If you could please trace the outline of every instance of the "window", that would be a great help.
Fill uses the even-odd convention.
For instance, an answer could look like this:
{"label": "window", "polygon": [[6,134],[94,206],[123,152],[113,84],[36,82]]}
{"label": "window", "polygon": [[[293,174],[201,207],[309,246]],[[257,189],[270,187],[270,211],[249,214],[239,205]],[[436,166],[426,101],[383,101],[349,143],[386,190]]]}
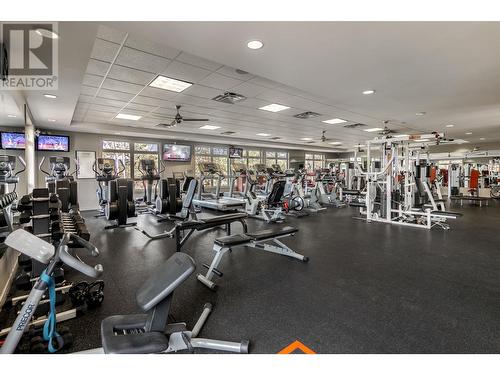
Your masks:
{"label": "window", "polygon": [[126,152],[103,151],[102,153],[102,157],[105,158],[110,158],[116,160],[118,163],[118,169],[120,172],[123,168],[120,162],[121,161],[126,169],[123,172],[120,176],[120,177],[125,178],[131,178],[131,172],[130,153]]}
{"label": "window", "polygon": [[104,140],[103,142],[102,149],[105,150],[130,150],[130,143],[128,142],[120,141],[116,141]]}
{"label": "window", "polygon": [[158,152],[158,144],[154,143],[134,143],[134,151],[139,152]]}
{"label": "window", "polygon": [[283,171],[288,168],[288,153],[286,152],[265,151],[266,159],[266,166],[271,167],[274,165],[279,165],[282,171]]}
{"label": "window", "polygon": [[[219,168],[223,174],[226,178],[228,174],[228,151],[227,147],[221,146],[215,146],[195,145],[195,169],[197,176],[200,172],[199,167],[199,163],[204,162],[211,162],[216,164]],[[204,182],[204,187],[215,186],[217,184],[216,180],[206,179]],[[228,179],[224,178],[221,183],[222,187],[228,186]]]}
{"label": "window", "polygon": [[305,166],[306,170],[311,172],[324,167],[325,156],[322,154],[305,154]]}
{"label": "window", "polygon": [[134,189],[137,190],[142,190],[144,189],[143,184],[141,178],[142,174],[139,169],[141,159],[154,160],[157,169],[159,172],[159,158],[158,153],[137,153],[135,154],[134,155],[134,178],[135,180],[134,185]]}

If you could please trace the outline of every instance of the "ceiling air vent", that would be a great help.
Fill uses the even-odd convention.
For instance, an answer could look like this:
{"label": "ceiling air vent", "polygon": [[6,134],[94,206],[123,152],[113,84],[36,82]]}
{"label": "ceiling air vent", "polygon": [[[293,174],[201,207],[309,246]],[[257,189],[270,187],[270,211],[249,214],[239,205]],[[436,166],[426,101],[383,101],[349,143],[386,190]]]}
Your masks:
{"label": "ceiling air vent", "polygon": [[353,124],[348,124],[343,126],[343,127],[352,129],[355,128],[367,126],[367,125],[359,123],[355,123]]}
{"label": "ceiling air vent", "polygon": [[224,92],[226,93],[217,96],[212,99],[213,100],[219,102],[230,104],[233,104],[237,102],[245,100],[246,98],[245,96],[240,94],[229,92]]}
{"label": "ceiling air vent", "polygon": [[295,118],[303,119],[307,119],[316,117],[320,116],[320,114],[315,112],[309,111],[308,111],[294,115]]}
{"label": "ceiling air vent", "polygon": [[226,131],[219,134],[224,135],[231,135],[237,133],[233,131]]}
{"label": "ceiling air vent", "polygon": [[273,140],[278,140],[282,138],[280,137],[273,137],[269,139]]}
{"label": "ceiling air vent", "polygon": [[306,142],[308,144],[312,144],[317,142],[315,141],[310,141]]}

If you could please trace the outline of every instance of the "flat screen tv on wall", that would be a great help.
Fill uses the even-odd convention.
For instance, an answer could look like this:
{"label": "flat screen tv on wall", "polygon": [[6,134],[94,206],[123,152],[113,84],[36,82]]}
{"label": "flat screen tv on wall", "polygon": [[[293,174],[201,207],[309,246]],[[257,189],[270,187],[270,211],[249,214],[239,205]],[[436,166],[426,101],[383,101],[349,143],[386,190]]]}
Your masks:
{"label": "flat screen tv on wall", "polygon": [[191,160],[191,146],[189,145],[167,144],[163,144],[163,150],[162,159],[165,161],[169,161],[190,162]]}
{"label": "flat screen tv on wall", "polygon": [[39,135],[36,142],[37,150],[42,151],[52,151],[65,152],[69,152],[70,147],[70,143],[69,136],[59,135]]}
{"label": "flat screen tv on wall", "polygon": [[25,149],[26,142],[25,135],[24,133],[16,132],[1,132],[1,148],[4,149],[8,149],[12,150],[16,149],[23,150]]}

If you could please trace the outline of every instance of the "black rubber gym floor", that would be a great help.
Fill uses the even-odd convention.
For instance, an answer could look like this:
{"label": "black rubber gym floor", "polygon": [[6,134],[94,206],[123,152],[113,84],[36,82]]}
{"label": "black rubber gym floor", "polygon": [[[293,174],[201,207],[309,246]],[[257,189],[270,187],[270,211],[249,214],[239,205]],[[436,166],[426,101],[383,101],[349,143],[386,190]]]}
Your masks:
{"label": "black rubber gym floor", "polygon": [[[196,280],[195,274],[175,292],[171,313],[179,321],[186,321],[191,328],[206,302],[214,303],[215,308],[200,336],[226,340],[250,339],[252,353],[275,353],[297,340],[318,353],[498,353],[500,349],[500,252],[498,233],[500,226],[500,212],[497,202],[492,202],[489,207],[453,207],[449,209],[464,212],[464,217],[450,221],[452,229],[448,231],[416,229],[376,223],[370,224],[351,218],[357,213],[354,208],[330,209],[304,218],[288,218],[287,223],[301,228],[295,237],[285,238],[283,242],[310,258],[309,263],[249,248],[239,248],[226,255],[221,264],[224,276],[216,280],[219,290],[213,293]],[[74,351],[100,347],[100,321],[108,315],[139,312],[135,305],[135,290],[161,262],[165,261],[175,251],[173,239],[150,241],[138,231],[131,228],[104,231],[105,221],[89,212],[84,214],[92,236],[91,241],[102,250],[99,260],[104,266],[105,298],[103,306],[77,319],[62,323],[72,329],[75,335]],[[183,249],[197,261],[197,271],[205,272],[201,264],[211,262],[213,239],[226,233],[222,229],[195,233]],[[138,217],[139,226],[160,233],[168,224],[156,224],[156,219],[149,214]],[[266,226],[264,222],[248,219],[250,230]],[[70,278],[83,279],[72,272]],[[236,222],[233,232],[241,231]]]}

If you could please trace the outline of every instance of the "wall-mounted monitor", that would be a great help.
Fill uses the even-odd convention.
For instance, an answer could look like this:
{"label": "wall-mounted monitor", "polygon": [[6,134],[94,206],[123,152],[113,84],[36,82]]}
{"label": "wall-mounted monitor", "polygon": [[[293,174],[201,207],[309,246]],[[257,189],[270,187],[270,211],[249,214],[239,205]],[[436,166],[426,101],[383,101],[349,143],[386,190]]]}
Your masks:
{"label": "wall-mounted monitor", "polygon": [[8,149],[12,150],[16,149],[23,150],[25,149],[26,142],[24,133],[16,132],[1,132],[1,148],[4,149]]}
{"label": "wall-mounted monitor", "polygon": [[189,145],[167,144],[163,144],[163,150],[162,159],[165,161],[170,161],[191,162],[191,146]]}
{"label": "wall-mounted monitor", "polygon": [[229,148],[229,158],[241,158],[243,155],[243,148],[238,148],[231,146]]}
{"label": "wall-mounted monitor", "polygon": [[69,136],[59,135],[39,135],[36,142],[37,150],[42,151],[50,151],[65,152],[69,152],[70,147],[70,143]]}

